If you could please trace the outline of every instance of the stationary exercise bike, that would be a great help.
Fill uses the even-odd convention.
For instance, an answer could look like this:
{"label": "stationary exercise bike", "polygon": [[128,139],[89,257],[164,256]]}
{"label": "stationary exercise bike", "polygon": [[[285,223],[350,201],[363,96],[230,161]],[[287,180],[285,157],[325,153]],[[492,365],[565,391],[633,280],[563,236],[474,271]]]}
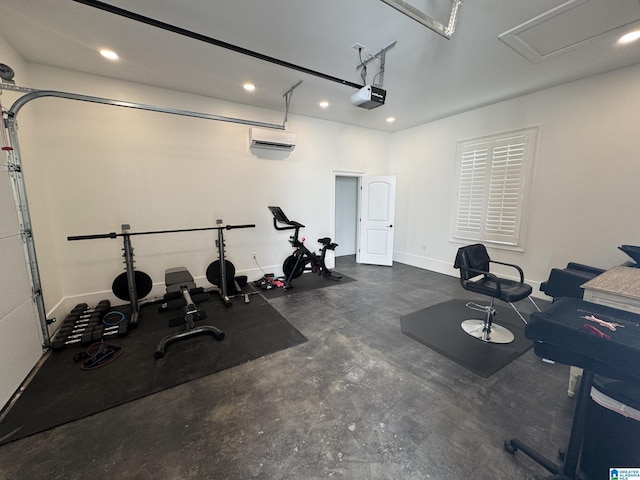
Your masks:
{"label": "stationary exercise bike", "polygon": [[[325,263],[326,251],[330,250],[334,251],[338,244],[331,242],[331,238],[324,237],[317,240],[322,246],[319,255],[309,250],[304,244],[305,239],[299,240],[299,230],[306,226],[295,221],[289,220],[280,207],[274,206],[268,206],[273,215],[274,228],[277,230],[285,230],[294,229],[295,233],[290,237],[289,241],[294,248],[293,254],[286,258],[283,264],[283,272],[285,277],[284,286],[285,290],[293,288],[292,280],[299,277],[306,271],[310,271],[329,279],[338,280],[343,277],[336,274],[326,267]],[[288,225],[285,227],[278,226],[278,223]]]}

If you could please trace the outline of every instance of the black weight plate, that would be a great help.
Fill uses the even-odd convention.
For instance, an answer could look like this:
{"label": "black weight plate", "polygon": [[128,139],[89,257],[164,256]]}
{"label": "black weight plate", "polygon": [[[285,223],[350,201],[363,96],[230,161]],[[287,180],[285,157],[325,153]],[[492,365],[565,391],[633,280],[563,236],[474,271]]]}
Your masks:
{"label": "black weight plate", "polygon": [[[145,273],[137,270],[134,270],[134,275],[136,291],[136,295],[138,299],[144,298],[146,296],[150,293],[153,285],[151,278]],[[112,286],[112,290],[115,296],[119,299],[129,301],[130,299],[127,277],[126,272],[123,272],[114,279]]]}
{"label": "black weight plate", "polygon": [[[206,273],[206,278],[210,283],[219,287],[221,286],[221,274],[220,263],[218,259],[210,264],[207,268]],[[229,261],[225,259],[226,270],[225,268],[225,273],[227,281],[227,288],[233,288],[234,284],[235,268],[233,264]]]}

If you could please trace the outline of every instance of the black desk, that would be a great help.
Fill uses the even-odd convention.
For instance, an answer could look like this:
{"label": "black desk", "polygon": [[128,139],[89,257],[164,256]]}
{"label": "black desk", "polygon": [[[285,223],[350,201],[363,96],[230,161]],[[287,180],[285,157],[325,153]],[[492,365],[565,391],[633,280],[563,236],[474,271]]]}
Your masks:
{"label": "black desk", "polygon": [[[568,446],[566,452],[564,466],[561,468],[531,447],[516,439],[505,442],[505,449],[511,453],[521,450],[554,475],[549,478],[560,479],[575,479],[584,431],[586,416],[594,374],[610,378],[627,380],[640,383],[640,315],[573,298],[564,297],[559,299],[544,311],[532,313],[525,329],[525,337],[535,341],[534,348],[536,355],[560,363],[580,367],[584,370],[580,387],[576,400],[576,407]],[[625,326],[612,331],[582,317],[591,314],[600,319]],[[609,337],[600,336],[586,328],[585,324],[590,325]]]}

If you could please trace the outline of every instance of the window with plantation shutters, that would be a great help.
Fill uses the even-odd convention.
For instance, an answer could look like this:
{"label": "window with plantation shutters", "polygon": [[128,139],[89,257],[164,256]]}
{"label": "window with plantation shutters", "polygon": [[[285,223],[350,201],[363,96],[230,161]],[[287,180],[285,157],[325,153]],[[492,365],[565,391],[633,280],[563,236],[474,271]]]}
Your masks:
{"label": "window with plantation shutters", "polygon": [[458,240],[492,243],[510,248],[522,249],[524,245],[524,235],[526,223],[527,202],[537,133],[537,128],[530,129],[460,142],[457,149],[457,165],[455,206],[453,210],[452,237]]}

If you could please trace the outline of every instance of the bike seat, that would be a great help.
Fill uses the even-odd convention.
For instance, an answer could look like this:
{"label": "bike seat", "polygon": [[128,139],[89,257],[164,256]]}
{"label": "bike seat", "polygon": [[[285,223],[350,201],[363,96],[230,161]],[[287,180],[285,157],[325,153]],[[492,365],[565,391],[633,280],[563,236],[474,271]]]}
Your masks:
{"label": "bike seat", "polygon": [[317,240],[318,242],[319,243],[326,246],[327,244],[328,246],[331,242],[331,238],[328,237],[324,237]]}

